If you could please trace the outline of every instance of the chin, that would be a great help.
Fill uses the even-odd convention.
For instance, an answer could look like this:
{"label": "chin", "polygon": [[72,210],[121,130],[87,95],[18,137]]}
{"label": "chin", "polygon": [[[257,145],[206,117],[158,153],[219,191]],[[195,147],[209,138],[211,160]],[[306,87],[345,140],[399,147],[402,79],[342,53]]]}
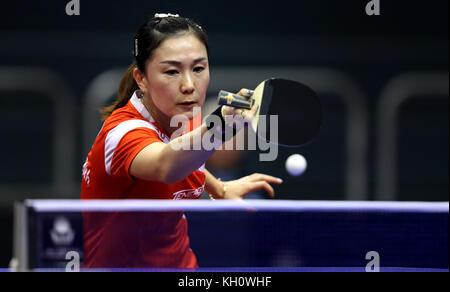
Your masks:
{"label": "chin", "polygon": [[191,120],[200,114],[201,116],[201,107],[199,106],[197,106],[191,109],[186,110],[182,110],[177,113],[179,115],[183,115],[190,120]]}
{"label": "chin", "polygon": [[184,115],[187,119],[192,120],[194,116],[192,112],[183,112],[185,113],[181,113],[181,115]]}

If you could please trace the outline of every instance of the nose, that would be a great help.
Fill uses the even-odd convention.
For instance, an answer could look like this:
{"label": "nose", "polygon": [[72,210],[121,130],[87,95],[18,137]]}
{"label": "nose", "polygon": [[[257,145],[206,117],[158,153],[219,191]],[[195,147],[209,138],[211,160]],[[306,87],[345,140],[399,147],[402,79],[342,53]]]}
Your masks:
{"label": "nose", "polygon": [[184,75],[181,84],[180,89],[183,94],[190,94],[194,92],[195,91],[195,87],[194,82],[192,76],[188,73]]}

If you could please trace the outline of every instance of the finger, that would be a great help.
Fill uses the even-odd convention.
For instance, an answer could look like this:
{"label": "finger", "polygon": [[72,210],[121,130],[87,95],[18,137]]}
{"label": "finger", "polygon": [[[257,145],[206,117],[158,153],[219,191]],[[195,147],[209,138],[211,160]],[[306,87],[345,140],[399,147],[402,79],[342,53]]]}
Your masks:
{"label": "finger", "polygon": [[284,181],[282,179],[272,176],[264,174],[259,173],[255,173],[251,175],[250,175],[248,179],[249,182],[264,181],[275,184],[280,184]]}
{"label": "finger", "polygon": [[255,117],[259,108],[259,105],[255,105],[250,109],[252,110],[245,110],[242,114],[241,116],[244,118],[247,123],[245,126],[248,127]]}
{"label": "finger", "polygon": [[237,94],[241,96],[247,97],[249,98],[253,95],[253,91],[245,88],[242,88]]}
{"label": "finger", "polygon": [[236,109],[233,107],[228,106],[224,105],[222,106],[222,110],[221,112],[223,117],[228,116],[226,115],[230,115],[234,116],[235,112]]}
{"label": "finger", "polygon": [[263,189],[268,193],[271,198],[274,198],[274,189],[266,182],[258,181],[260,182],[254,182],[250,184],[250,192],[257,191],[255,190]]}
{"label": "finger", "polygon": [[251,109],[252,110],[244,110],[241,114],[241,115],[246,121],[251,122],[256,115],[257,111],[259,106],[258,105],[254,105]]}
{"label": "finger", "polygon": [[257,104],[255,104],[251,109],[249,112],[249,113],[251,116],[255,116],[259,108],[259,105]]}

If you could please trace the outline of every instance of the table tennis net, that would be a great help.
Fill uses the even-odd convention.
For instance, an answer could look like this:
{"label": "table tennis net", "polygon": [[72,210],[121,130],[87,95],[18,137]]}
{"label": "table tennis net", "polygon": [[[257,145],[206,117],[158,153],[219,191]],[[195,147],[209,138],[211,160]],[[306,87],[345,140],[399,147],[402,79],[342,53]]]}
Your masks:
{"label": "table tennis net", "polygon": [[[164,250],[164,244],[179,231],[180,220],[186,220],[190,248],[195,255],[200,268],[249,268],[257,271],[262,268],[347,267],[365,268],[370,260],[367,256],[369,252],[377,252],[380,265],[386,267],[448,269],[448,222],[449,203],[377,202],[285,201],[273,200],[218,201],[100,200],[30,200],[16,206],[14,255],[20,259],[20,266],[29,269],[65,269],[72,258],[67,256],[69,252],[78,254],[80,262],[80,268],[84,268],[89,255],[92,263],[92,253],[105,253],[108,260],[102,262],[103,268],[141,268],[156,269],[179,268],[175,256],[155,258],[160,254],[173,252],[177,255],[177,250]],[[102,239],[99,244],[91,244],[86,251],[87,239],[94,240]],[[144,260],[149,254],[152,259]]]}

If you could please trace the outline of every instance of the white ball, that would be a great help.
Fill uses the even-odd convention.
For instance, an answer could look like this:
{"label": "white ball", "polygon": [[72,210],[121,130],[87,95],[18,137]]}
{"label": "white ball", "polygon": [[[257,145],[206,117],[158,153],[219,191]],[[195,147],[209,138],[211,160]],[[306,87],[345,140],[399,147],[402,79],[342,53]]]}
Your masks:
{"label": "white ball", "polygon": [[298,154],[294,154],[290,156],[289,156],[287,160],[286,161],[285,166],[288,173],[293,176],[298,176],[302,175],[305,171],[307,167],[307,163],[305,158],[302,155]]}

